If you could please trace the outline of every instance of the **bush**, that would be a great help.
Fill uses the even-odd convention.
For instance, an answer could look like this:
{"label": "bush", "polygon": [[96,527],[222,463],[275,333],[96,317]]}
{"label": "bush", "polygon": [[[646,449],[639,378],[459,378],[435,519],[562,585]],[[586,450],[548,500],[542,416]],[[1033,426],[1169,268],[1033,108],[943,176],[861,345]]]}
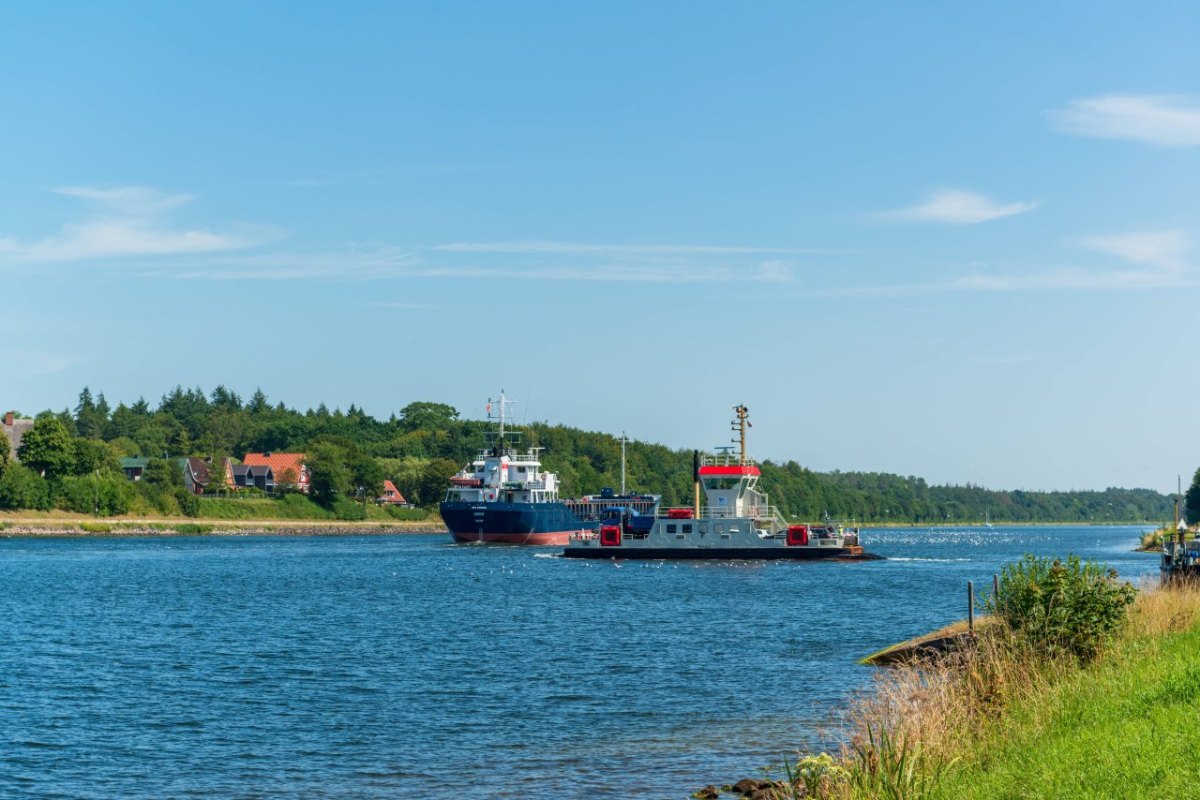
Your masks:
{"label": "bush", "polygon": [[48,510],[52,505],[48,482],[36,472],[21,464],[10,464],[0,479],[0,509],[29,509]]}
{"label": "bush", "polygon": [[1094,657],[1109,639],[1126,621],[1128,608],[1134,601],[1136,590],[1127,582],[1118,582],[1116,571],[1092,562],[1082,562],[1078,556],[1069,556],[1066,562],[1027,555],[1020,561],[1003,567],[997,596],[988,600],[989,609],[1005,621],[1012,630],[1048,655],[1069,654],[1086,660]]}
{"label": "bush", "polygon": [[332,508],[338,520],[345,521],[361,521],[366,519],[366,512],[363,504],[351,500],[347,498],[335,498]]}
{"label": "bush", "polygon": [[107,534],[112,532],[112,526],[107,524],[99,523],[80,522],[79,524],[79,528],[86,533]]}
{"label": "bush", "polygon": [[129,481],[119,473],[104,472],[98,475],[71,477],[64,478],[58,486],[59,506],[66,510],[87,514],[96,513],[105,516],[120,515],[128,512],[134,491]]}
{"label": "bush", "polygon": [[387,515],[392,518],[399,520],[422,521],[428,519],[428,512],[423,509],[391,506],[385,506]]}
{"label": "bush", "polygon": [[213,532],[213,526],[209,525],[196,524],[192,523],[184,523],[173,526],[173,530],[178,534],[197,535],[207,534]]}

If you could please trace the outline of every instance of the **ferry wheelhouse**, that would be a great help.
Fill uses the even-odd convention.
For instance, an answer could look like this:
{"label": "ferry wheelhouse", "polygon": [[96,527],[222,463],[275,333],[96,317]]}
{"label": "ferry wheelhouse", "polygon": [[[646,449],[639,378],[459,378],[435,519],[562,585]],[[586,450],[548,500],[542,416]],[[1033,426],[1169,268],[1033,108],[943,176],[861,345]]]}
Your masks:
{"label": "ferry wheelhouse", "polygon": [[571,536],[562,555],[577,558],[708,559],[821,559],[862,560],[879,558],[862,550],[856,530],[833,524],[789,524],[758,485],[762,470],[746,456],[746,430],[749,425],[747,407],[735,406],[735,429],[740,432],[740,452],[694,457],[695,501],[692,507],[666,509],[664,513],[640,515],[629,512],[607,515],[595,531],[582,531]]}

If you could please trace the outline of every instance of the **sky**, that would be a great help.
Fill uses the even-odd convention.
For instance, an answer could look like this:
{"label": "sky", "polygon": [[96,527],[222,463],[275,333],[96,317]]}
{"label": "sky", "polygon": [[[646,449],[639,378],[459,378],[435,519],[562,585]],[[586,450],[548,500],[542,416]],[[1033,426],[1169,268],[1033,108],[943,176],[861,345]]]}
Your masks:
{"label": "sky", "polygon": [[1200,334],[1200,6],[1187,3],[704,3],[292,3],[7,3],[0,14],[0,405],[27,413],[73,406],[83,385],[116,402],[156,401],[176,384],[264,393],[295,408],[359,406],[381,419],[417,400],[450,403],[468,418],[482,418],[487,398],[505,389],[518,421],[547,421],[690,449],[726,445],[734,404],[750,407],[752,454],[825,471],[881,471],[1001,489],[1173,488],[1200,466],[1197,351]]}

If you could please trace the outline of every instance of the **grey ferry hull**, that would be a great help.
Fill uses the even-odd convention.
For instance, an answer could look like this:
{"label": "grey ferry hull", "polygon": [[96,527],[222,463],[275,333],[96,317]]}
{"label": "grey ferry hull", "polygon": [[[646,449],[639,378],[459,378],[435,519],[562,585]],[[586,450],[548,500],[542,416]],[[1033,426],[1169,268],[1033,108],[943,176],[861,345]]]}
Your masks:
{"label": "grey ferry hull", "polygon": [[879,560],[881,556],[865,552],[858,548],[820,548],[812,547],[774,548],[752,547],[743,548],[627,547],[590,547],[570,546],[563,551],[563,556],[570,558],[605,559],[686,560],[819,560],[854,561]]}

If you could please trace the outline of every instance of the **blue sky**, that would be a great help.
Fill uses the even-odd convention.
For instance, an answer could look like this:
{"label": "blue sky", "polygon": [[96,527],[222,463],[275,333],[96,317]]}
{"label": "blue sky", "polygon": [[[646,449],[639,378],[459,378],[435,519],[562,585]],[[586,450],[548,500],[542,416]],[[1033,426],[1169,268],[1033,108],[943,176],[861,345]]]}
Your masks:
{"label": "blue sky", "polygon": [[116,400],[156,399],[176,383],[264,392],[293,406],[357,404],[382,417],[417,399],[447,402],[473,417],[501,386],[519,403],[515,414],[689,448],[723,444],[732,404],[751,407],[754,453],[826,470],[878,470],[1002,488],[1171,487],[1200,464],[1196,361],[1200,192],[1200,9],[1186,3],[938,4],[479,3],[145,3],[8,4],[0,12],[0,293],[0,404],[29,412],[72,404],[83,384]]}

